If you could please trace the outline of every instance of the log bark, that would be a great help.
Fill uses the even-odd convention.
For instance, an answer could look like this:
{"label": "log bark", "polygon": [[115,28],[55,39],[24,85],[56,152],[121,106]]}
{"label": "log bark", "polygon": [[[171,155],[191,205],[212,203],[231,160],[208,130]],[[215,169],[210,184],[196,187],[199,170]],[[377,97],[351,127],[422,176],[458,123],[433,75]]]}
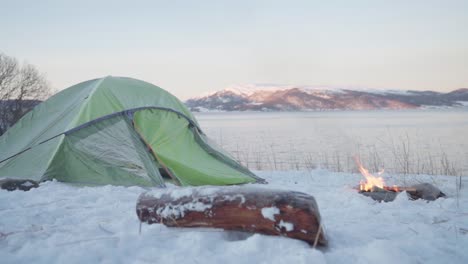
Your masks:
{"label": "log bark", "polygon": [[383,189],[379,189],[381,190],[362,191],[360,191],[360,193],[371,198],[376,201],[381,202],[390,202],[394,200],[399,193],[399,192],[390,191]]}
{"label": "log bark", "polygon": [[32,180],[26,179],[27,180],[17,179],[13,179],[7,178],[5,179],[1,179],[0,182],[0,188],[3,189],[10,191],[19,190],[25,191],[29,191],[31,188],[35,188],[39,187],[39,186],[38,182]]}
{"label": "log bark", "polygon": [[433,185],[432,185],[428,183],[421,183],[412,186],[410,187],[414,190],[407,190],[407,193],[410,198],[414,200],[419,199],[423,199],[428,201],[432,201],[437,199],[441,197],[445,197],[446,196],[443,192]]}
{"label": "log bark", "polygon": [[239,231],[259,233],[268,235],[283,236],[305,241],[310,244],[325,246],[327,242],[323,228],[317,204],[313,196],[303,193],[291,191],[275,190],[249,186],[227,186],[225,187],[190,187],[174,189],[160,189],[141,194],[137,202],[136,213],[140,220],[149,224],[160,223],[170,227],[208,227]]}
{"label": "log bark", "polygon": [[412,187],[407,187],[391,186],[384,186],[384,188],[383,189],[388,191],[399,192],[408,191],[406,192],[414,191],[412,192],[416,191],[416,188]]}
{"label": "log bark", "polygon": [[447,196],[440,190],[436,187],[428,183],[421,183],[407,187],[388,187],[386,186],[382,189],[377,187],[373,187],[371,191],[358,191],[364,195],[370,197],[374,200],[381,202],[381,201],[388,202],[393,201],[400,192],[406,191],[409,198],[413,200],[422,199],[429,201],[435,200],[441,197]]}

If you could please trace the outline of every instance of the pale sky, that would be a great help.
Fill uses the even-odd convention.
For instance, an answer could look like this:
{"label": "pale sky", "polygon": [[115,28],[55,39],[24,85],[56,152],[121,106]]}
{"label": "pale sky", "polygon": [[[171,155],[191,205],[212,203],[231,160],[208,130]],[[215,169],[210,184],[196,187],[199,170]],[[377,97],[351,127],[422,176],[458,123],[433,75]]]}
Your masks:
{"label": "pale sky", "polygon": [[290,85],[314,85],[448,91],[468,86],[468,1],[430,0],[381,1],[377,0],[359,1],[355,0],[333,1],[168,1],[92,1],[84,0],[62,1],[0,1],[0,51],[36,66],[47,78],[55,89],[60,90],[82,81],[109,75],[133,77],[153,83],[184,99],[234,84],[263,83]]}

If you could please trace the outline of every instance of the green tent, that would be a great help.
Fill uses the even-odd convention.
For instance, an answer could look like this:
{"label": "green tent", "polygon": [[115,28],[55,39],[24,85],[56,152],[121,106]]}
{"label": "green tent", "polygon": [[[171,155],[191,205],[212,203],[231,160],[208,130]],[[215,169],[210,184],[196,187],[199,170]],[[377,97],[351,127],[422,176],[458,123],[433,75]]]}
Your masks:
{"label": "green tent", "polygon": [[60,181],[89,185],[111,184],[116,185],[164,186],[165,179],[179,185],[221,185],[238,184],[264,181],[232,159],[228,154],[211,142],[202,131],[193,115],[177,98],[157,86],[135,79],[119,77],[106,77],[80,83],[58,93],[37,106],[0,137],[0,178],[27,179],[42,181],[53,179]]}

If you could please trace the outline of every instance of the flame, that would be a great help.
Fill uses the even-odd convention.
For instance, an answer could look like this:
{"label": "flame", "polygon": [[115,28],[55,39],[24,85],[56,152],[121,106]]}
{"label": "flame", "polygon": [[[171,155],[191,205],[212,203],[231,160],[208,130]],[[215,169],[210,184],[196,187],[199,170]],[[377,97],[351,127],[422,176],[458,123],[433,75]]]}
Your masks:
{"label": "flame", "polygon": [[[384,181],[382,177],[377,177],[373,175],[365,168],[363,166],[360,161],[359,157],[355,157],[355,161],[361,174],[365,177],[366,181],[361,181],[359,187],[361,191],[371,191],[374,186],[379,188],[384,189]],[[384,170],[378,172],[378,176],[379,175],[383,174]]]}

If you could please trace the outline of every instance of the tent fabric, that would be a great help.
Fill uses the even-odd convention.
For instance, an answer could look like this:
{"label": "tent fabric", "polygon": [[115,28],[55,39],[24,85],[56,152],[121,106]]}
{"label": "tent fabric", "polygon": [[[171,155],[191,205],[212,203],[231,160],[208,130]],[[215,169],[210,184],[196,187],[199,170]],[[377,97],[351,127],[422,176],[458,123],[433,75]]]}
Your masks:
{"label": "tent fabric", "polygon": [[213,185],[238,184],[263,181],[233,159],[204,135],[192,113],[175,97],[157,86],[131,78],[109,76],[104,78],[87,81],[73,86],[58,93],[36,107],[21,119],[0,138],[0,177],[28,179],[39,181],[54,179],[61,181],[89,185],[113,184],[118,185],[164,186],[164,181],[159,172],[161,168],[168,172],[174,182],[180,185]]}
{"label": "tent fabric", "polygon": [[[159,173],[156,164],[135,132],[132,127],[131,122],[121,115],[97,122],[67,135],[57,154],[45,174],[55,178],[60,181],[84,184],[106,184],[110,182],[116,185],[132,185],[151,186],[156,185],[163,186],[164,182]],[[83,174],[79,177],[74,177],[74,175],[78,175],[83,171],[90,171],[94,173]]]}
{"label": "tent fabric", "polygon": [[135,128],[151,147],[158,159],[169,168],[172,176],[183,185],[201,185],[214,184],[218,185],[233,184],[239,183],[239,180],[249,181],[251,177],[223,162],[219,162],[216,157],[205,151],[195,139],[194,134],[199,132],[190,129],[189,124],[186,119],[179,117],[176,113],[151,109],[135,112],[134,119]]}

